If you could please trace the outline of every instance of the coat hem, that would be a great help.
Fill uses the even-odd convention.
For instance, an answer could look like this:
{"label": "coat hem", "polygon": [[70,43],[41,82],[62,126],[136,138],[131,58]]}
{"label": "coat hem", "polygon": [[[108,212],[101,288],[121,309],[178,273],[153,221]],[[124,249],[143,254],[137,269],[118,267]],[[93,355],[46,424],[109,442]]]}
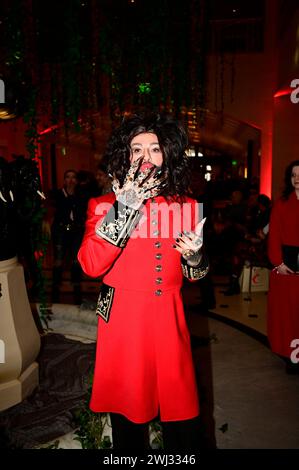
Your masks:
{"label": "coat hem", "polygon": [[[91,411],[95,413],[114,413],[119,414],[123,416],[130,421],[137,424],[145,424],[149,423],[155,419],[158,418],[158,414],[159,412],[153,414],[152,417],[148,418],[139,418],[139,419],[131,416],[123,411],[117,410],[111,410],[110,408],[108,412],[108,410],[103,408],[101,409],[94,407],[90,406]],[[178,417],[168,418],[164,418],[160,416],[159,421],[164,422],[170,422],[183,421],[195,418],[199,416],[199,412],[198,411],[195,413],[193,413]]]}

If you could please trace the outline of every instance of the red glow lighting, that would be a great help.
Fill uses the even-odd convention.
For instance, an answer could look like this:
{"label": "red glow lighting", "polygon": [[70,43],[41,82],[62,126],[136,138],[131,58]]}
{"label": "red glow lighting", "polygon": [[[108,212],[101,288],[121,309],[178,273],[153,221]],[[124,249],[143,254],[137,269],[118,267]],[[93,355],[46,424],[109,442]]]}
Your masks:
{"label": "red glow lighting", "polygon": [[287,87],[289,88],[282,89],[275,93],[274,98],[278,98],[282,96],[290,95],[294,89],[295,88]]}
{"label": "red glow lighting", "polygon": [[272,188],[272,134],[268,134],[267,145],[264,144],[265,149],[261,164],[262,164],[261,168],[260,179],[260,193],[266,194],[267,196],[271,198]]}
{"label": "red glow lighting", "polygon": [[59,127],[61,126],[57,125],[54,125],[52,126],[47,128],[40,132],[39,131],[39,135],[43,135],[49,133],[53,131]]}

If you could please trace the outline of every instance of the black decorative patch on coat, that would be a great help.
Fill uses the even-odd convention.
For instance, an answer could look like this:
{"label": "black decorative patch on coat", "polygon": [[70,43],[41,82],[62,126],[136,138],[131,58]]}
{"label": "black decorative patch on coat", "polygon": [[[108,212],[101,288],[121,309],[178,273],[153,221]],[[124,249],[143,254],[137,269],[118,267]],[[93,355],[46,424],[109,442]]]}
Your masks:
{"label": "black decorative patch on coat", "polygon": [[101,287],[100,292],[97,303],[96,311],[96,315],[99,315],[104,321],[108,323],[112,306],[113,299],[115,290],[115,288],[107,285],[103,283]]}

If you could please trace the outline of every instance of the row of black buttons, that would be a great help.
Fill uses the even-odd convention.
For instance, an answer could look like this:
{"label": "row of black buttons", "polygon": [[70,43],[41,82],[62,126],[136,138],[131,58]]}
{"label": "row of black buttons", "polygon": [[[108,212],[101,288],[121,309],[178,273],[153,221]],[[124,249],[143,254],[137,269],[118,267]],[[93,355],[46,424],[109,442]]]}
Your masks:
{"label": "row of black buttons", "polygon": [[[161,272],[162,270],[162,265],[160,264],[155,266],[156,273],[157,272]],[[159,249],[162,245],[160,241],[156,241],[154,244],[155,248]],[[161,277],[157,277],[155,281],[158,285],[162,284],[163,281]],[[155,259],[160,260],[162,259],[162,254],[158,252],[158,253],[155,254]],[[162,294],[162,290],[158,288],[155,292],[156,297],[157,296],[161,296]],[[158,236],[160,235],[160,231],[158,230],[154,230],[153,233],[154,236]],[[154,226],[158,225],[158,222],[155,218],[152,222],[153,227]],[[158,212],[155,210],[151,210],[151,214],[155,215]],[[151,202],[155,202],[154,198]]]}

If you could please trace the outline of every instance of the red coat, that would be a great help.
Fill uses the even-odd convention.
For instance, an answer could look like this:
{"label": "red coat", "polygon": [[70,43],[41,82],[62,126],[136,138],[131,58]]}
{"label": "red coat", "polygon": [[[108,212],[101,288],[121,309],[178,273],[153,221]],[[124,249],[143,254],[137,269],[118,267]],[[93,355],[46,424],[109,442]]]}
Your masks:
{"label": "red coat", "polygon": [[[275,270],[270,273],[270,282],[268,296],[268,306],[267,319],[268,337],[272,351],[278,354],[289,358],[293,350],[290,346],[291,340],[299,338],[299,303],[298,299],[299,289],[299,275],[294,274],[288,275],[277,274]],[[282,253],[282,245],[286,245],[299,246],[299,202],[294,191],[286,201],[279,199],[273,207],[271,215],[268,248],[268,253],[270,261],[276,266],[283,262]]]}
{"label": "red coat", "polygon": [[[99,319],[95,371],[90,408],[96,412],[110,412],[119,413],[136,423],[149,422],[159,414],[162,421],[170,421],[190,419],[198,415],[199,410],[197,389],[190,345],[190,339],[183,308],[181,289],[183,276],[180,261],[180,255],[172,246],[179,230],[167,238],[161,233],[165,224],[165,218],[150,213],[149,200],[144,208],[149,220],[140,223],[140,230],[147,228],[151,236],[144,238],[136,237],[136,228],[124,249],[120,249],[96,235],[95,228],[103,216],[95,215],[104,204],[116,200],[113,192],[98,198],[90,200],[85,234],[78,256],[81,265],[86,274],[93,277],[104,275],[103,282],[116,288],[109,323]],[[156,197],[155,201],[159,207],[167,204],[163,197]],[[194,213],[190,222],[193,230],[197,221]],[[187,198],[194,211],[196,201]]]}

